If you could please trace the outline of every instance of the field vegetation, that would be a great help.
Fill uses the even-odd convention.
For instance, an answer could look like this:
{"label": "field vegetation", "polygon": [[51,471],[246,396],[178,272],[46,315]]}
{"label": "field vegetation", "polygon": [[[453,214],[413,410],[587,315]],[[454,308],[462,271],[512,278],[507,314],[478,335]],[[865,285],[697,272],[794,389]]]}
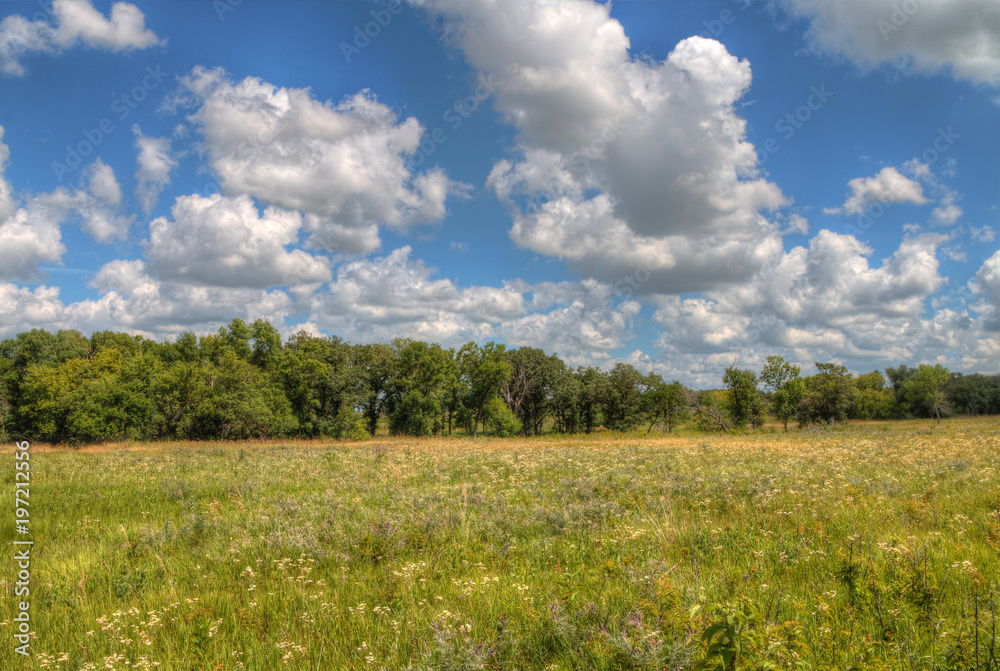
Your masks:
{"label": "field vegetation", "polygon": [[[0,651],[0,669],[233,669],[693,669],[1000,669],[996,618],[1000,592],[1000,439],[997,417],[857,423],[785,432],[702,434],[686,429],[665,438],[640,433],[500,438],[385,438],[381,440],[324,440],[110,443],[80,449],[32,445],[32,658],[16,656],[10,633]],[[15,610],[13,561],[0,561],[0,632],[11,632]],[[2,509],[13,510],[14,470],[9,448],[3,461]],[[8,549],[15,535],[10,525],[1,526],[0,539]]]}

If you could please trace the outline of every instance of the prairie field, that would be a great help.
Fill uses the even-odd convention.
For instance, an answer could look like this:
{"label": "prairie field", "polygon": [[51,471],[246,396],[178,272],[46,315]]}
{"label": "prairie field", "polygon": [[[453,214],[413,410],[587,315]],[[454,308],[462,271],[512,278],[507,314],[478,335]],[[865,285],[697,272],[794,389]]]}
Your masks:
{"label": "prairie field", "polygon": [[[363,442],[317,441],[113,444],[76,449],[31,445],[31,656],[15,653],[15,531],[12,523],[1,525],[5,559],[0,562],[0,669],[522,669],[999,669],[996,613],[1000,598],[1000,422],[993,418],[853,424],[820,430],[746,435],[588,436],[521,439],[387,439]],[[13,445],[3,446],[3,511],[15,510]]]}

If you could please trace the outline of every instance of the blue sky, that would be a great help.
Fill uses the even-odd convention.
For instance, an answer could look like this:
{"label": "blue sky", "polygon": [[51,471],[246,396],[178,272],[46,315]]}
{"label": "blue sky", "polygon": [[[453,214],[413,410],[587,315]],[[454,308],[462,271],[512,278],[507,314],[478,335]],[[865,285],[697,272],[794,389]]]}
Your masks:
{"label": "blue sky", "polygon": [[726,365],[761,366],[767,355],[780,354],[811,372],[813,361],[840,361],[857,373],[903,364],[940,363],[964,372],[996,372],[1000,361],[1000,192],[1000,7],[990,0],[741,0],[599,3],[426,0],[419,2],[4,2],[0,11],[0,337],[35,328],[114,329],[168,340],[181,331],[210,332],[234,318],[271,320],[286,336],[303,329],[361,343],[412,337],[451,346],[474,340],[544,348],[575,365],[610,366],[621,360],[697,387],[716,386]]}

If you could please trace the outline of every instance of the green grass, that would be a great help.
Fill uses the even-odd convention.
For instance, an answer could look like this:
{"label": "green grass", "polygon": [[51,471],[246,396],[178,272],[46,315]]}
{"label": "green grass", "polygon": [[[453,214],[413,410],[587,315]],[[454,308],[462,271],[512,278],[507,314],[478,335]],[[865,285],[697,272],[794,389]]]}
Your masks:
{"label": "green grass", "polygon": [[[14,653],[15,575],[12,522],[0,530],[7,558],[0,562],[0,669],[57,669],[524,669],[997,669],[1000,653],[995,618],[1000,593],[1000,436],[997,419],[852,425],[834,430],[760,435],[508,440],[436,439],[334,444],[323,442],[119,445],[77,450],[32,447],[31,527],[34,544],[31,569],[32,658]],[[13,455],[6,446],[0,510],[14,512]],[[716,652],[741,651],[732,667]]]}

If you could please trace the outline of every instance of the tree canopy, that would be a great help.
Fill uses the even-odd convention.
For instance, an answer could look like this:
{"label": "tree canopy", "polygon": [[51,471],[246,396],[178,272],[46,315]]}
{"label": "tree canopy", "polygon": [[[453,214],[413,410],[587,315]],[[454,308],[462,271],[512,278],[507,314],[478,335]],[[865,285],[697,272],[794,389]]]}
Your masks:
{"label": "tree canopy", "polygon": [[622,362],[605,371],[592,367],[571,368],[557,356],[532,347],[510,348],[498,343],[468,343],[457,349],[410,339],[352,346],[338,338],[299,332],[284,340],[270,322],[234,320],[216,332],[200,336],[183,332],[170,342],[157,342],[138,336],[101,330],[88,338],[76,331],[47,332],[37,329],[0,341],[0,439],[12,436],[55,442],[96,442],[122,439],[304,437],[365,438],[380,432],[417,436],[441,434],[538,435],[545,432],[672,431],[694,415],[694,426],[707,430],[754,430],[773,417],[787,430],[790,418],[804,424],[914,416],[940,419],[952,413],[1000,414],[1000,375],[960,375],[938,365],[900,366],[853,377],[840,363],[816,362],[816,374],[802,378],[801,369],[778,356],[770,356],[760,372],[731,365],[722,376],[722,389],[699,392]]}

